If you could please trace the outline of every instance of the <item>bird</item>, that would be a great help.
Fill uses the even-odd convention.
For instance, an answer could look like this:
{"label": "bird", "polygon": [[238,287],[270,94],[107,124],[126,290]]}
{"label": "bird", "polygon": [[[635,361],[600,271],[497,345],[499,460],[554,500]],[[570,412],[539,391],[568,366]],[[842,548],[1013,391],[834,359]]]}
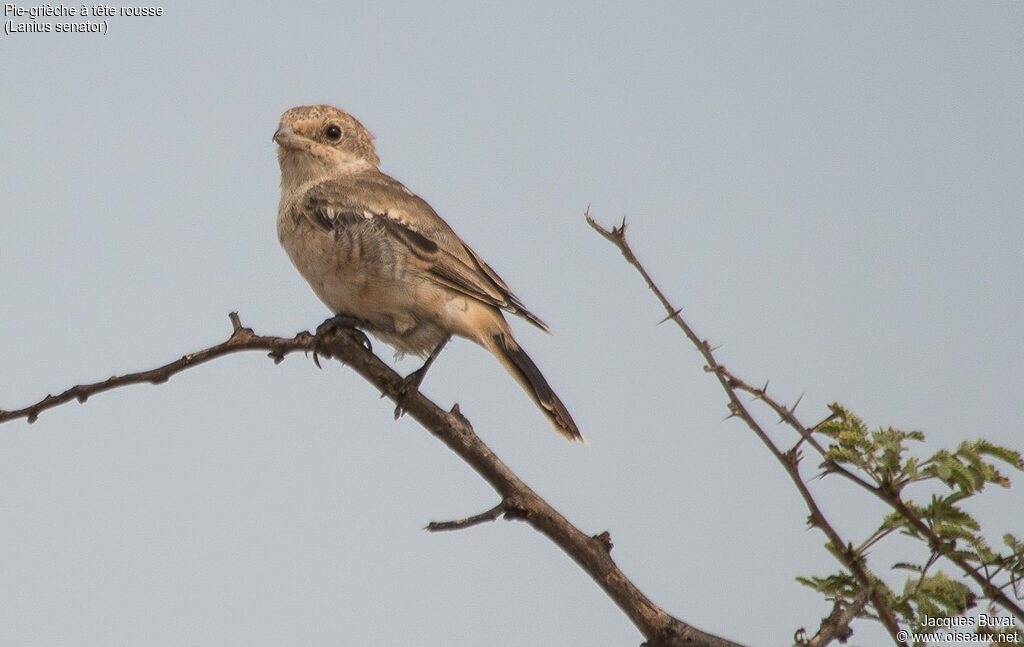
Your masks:
{"label": "bird", "polygon": [[418,389],[427,369],[453,335],[469,339],[493,354],[561,434],[570,440],[586,441],[574,420],[530,356],[519,346],[502,311],[514,314],[549,333],[548,325],[526,308],[494,270],[420,197],[380,169],[372,133],[351,114],[331,105],[308,105],[285,110],[274,135],[281,174],[281,193],[277,223],[278,239],[291,261],[334,317],[324,321],[367,332],[393,347],[398,355],[411,354],[426,358],[423,366],[405,379]]}

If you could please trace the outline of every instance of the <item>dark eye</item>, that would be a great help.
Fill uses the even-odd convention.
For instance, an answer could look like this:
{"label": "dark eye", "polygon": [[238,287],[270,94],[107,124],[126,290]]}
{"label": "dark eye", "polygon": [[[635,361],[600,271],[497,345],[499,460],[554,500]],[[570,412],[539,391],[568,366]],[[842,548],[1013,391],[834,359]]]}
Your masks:
{"label": "dark eye", "polygon": [[336,141],[340,140],[342,134],[342,130],[339,126],[335,124],[330,124],[326,129],[325,133],[327,138],[332,141]]}

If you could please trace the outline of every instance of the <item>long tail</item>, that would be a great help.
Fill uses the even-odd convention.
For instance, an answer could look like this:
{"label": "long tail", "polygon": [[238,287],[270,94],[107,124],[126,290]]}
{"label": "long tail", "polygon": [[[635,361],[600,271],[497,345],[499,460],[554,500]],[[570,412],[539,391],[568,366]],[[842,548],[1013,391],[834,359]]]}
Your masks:
{"label": "long tail", "polygon": [[547,382],[537,366],[510,334],[501,332],[492,335],[485,345],[501,362],[512,376],[519,382],[527,393],[549,419],[557,431],[570,440],[586,441],[566,408]]}

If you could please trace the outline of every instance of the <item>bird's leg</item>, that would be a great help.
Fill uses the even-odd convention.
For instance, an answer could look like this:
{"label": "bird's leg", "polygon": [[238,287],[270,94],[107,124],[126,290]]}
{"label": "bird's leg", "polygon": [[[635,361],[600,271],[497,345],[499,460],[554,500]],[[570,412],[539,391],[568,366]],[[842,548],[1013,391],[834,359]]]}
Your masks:
{"label": "bird's leg", "polygon": [[[429,368],[446,345],[450,339],[450,336],[445,336],[431,352],[422,366],[405,377],[399,389],[398,397],[403,397],[412,389],[418,390]],[[397,405],[395,409],[395,420],[405,412],[401,405]]]}
{"label": "bird's leg", "polygon": [[[344,314],[338,314],[327,319],[317,327],[315,333],[318,349],[322,344],[324,336],[336,331],[341,331],[347,334],[354,340],[372,353],[372,345],[367,335],[357,326],[366,326],[365,322],[355,317]],[[320,367],[317,350],[314,350],[313,357],[315,364]]]}
{"label": "bird's leg", "polygon": [[446,345],[450,339],[450,336],[441,340],[436,347],[432,350],[424,363],[421,367],[404,378],[403,382],[406,389],[410,387],[419,388],[429,368]]}

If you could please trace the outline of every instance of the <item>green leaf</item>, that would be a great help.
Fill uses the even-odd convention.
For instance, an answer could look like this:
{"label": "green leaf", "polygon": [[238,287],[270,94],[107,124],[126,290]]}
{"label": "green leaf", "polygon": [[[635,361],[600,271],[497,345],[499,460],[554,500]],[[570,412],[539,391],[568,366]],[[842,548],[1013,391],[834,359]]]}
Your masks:
{"label": "green leaf", "polygon": [[992,456],[1010,465],[1018,470],[1024,471],[1024,456],[1018,451],[1012,449],[997,445],[983,439],[979,439],[974,443],[977,452],[984,455]]}
{"label": "green leaf", "polygon": [[857,594],[859,590],[855,578],[847,572],[840,572],[823,578],[819,577],[814,577],[808,578],[800,576],[796,578],[798,582],[815,590],[825,595],[830,598],[853,599]]}

